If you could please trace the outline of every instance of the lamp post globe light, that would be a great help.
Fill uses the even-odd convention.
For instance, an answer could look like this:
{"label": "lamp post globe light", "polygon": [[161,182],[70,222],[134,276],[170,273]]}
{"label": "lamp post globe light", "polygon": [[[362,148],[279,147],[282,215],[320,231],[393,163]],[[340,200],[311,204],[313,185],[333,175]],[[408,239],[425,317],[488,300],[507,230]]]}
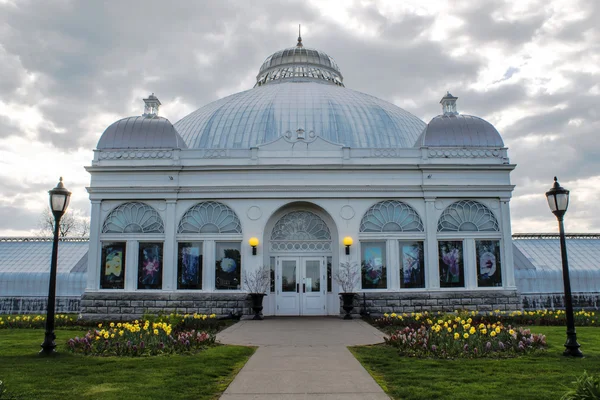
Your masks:
{"label": "lamp post globe light", "polygon": [[71,193],[65,188],[61,177],[59,182],[55,188],[49,191],[50,199],[50,207],[55,220],[53,246],[52,250],[47,309],[45,335],[44,341],[41,345],[42,349],[40,352],[41,355],[52,355],[55,351],[55,336],[54,332],[55,312],[56,283],[57,267],[58,245],[60,220],[66,211],[69,204]]}
{"label": "lamp post globe light", "polygon": [[569,190],[565,189],[559,184],[555,176],[553,186],[546,194],[547,200],[552,213],[557,217],[559,225],[561,251],[565,302],[565,309],[567,324],[567,340],[564,346],[566,348],[563,354],[566,356],[579,357],[583,357],[579,344],[577,340],[573,314],[572,299],[568,263],[566,243],[564,229],[563,219],[568,207],[569,201]]}

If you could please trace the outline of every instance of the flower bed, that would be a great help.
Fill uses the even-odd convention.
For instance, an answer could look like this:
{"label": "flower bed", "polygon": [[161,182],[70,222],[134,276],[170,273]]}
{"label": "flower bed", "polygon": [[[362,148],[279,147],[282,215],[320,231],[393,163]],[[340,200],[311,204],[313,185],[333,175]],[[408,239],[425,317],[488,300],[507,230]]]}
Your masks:
{"label": "flower bed", "polygon": [[81,354],[99,356],[148,356],[177,353],[177,354],[198,352],[213,344],[215,340],[215,335],[204,331],[188,330],[174,331],[171,325],[165,322],[136,321],[130,323],[112,322],[107,325],[98,324],[98,329],[88,331],[85,336],[72,338],[67,341],[67,346],[70,351]]}
{"label": "flower bed", "polygon": [[[498,321],[505,325],[521,326],[526,325],[559,326],[566,326],[566,318],[565,311],[561,310],[551,311],[553,310],[517,311],[509,312],[497,310],[486,313],[481,313],[455,310],[455,313],[430,313],[426,312],[420,313],[384,314],[382,318],[376,318],[371,321],[374,325],[380,328],[389,328],[418,325],[424,320],[429,318],[436,319],[443,319],[449,317],[461,316],[463,319],[470,318],[477,324],[486,320],[491,320]],[[574,313],[575,326],[600,326],[600,316],[597,312],[591,311],[578,311]]]}
{"label": "flower bed", "polygon": [[[5,329],[10,328],[12,329],[17,328],[32,328],[37,329],[45,327],[46,319],[45,315],[7,315],[5,316],[0,316],[0,329],[5,328]],[[78,325],[77,318],[71,315],[57,314],[55,317],[55,327],[72,327]]]}
{"label": "flower bed", "polygon": [[[508,357],[546,349],[546,339],[544,335],[532,334],[529,329],[519,328],[514,328],[510,325],[505,327],[500,321],[488,321],[480,320],[476,323],[473,318],[464,319],[460,316],[447,316],[434,321],[426,317],[419,325],[407,326],[401,329],[394,330],[385,338],[385,342],[391,346],[397,347],[402,355],[417,357],[452,358],[464,357],[468,358],[489,357]],[[405,318],[396,316],[396,320],[400,321]]]}

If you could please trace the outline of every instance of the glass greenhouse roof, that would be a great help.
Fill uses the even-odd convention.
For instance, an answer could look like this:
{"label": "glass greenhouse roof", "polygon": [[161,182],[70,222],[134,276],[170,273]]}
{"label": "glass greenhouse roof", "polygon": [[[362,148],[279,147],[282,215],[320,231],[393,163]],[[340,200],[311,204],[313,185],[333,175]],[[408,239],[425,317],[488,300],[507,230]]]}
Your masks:
{"label": "glass greenhouse roof", "polygon": [[[555,235],[532,235],[515,235],[513,239],[515,267],[515,276],[518,287],[524,293],[538,292],[563,293],[562,266],[559,237]],[[569,235],[566,239],[572,292],[600,292],[600,235]]]}
{"label": "glass greenhouse roof", "polygon": [[[53,240],[44,238],[0,238],[0,296],[47,296],[50,271],[50,264]],[[88,243],[87,239],[68,239],[59,242],[58,255],[57,282],[57,296],[81,296],[86,286]]]}

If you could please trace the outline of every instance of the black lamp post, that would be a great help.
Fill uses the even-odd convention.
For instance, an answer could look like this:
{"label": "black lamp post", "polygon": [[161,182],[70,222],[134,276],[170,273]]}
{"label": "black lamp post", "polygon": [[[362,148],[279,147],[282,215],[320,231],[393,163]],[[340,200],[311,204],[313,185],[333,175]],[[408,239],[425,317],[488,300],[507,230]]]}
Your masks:
{"label": "black lamp post", "polygon": [[56,337],[54,333],[55,313],[56,280],[57,270],[58,243],[60,220],[66,211],[69,204],[71,193],[64,186],[61,177],[59,182],[55,188],[49,191],[50,199],[50,205],[55,221],[53,246],[52,253],[47,306],[46,324],[45,337],[44,341],[41,345],[42,349],[40,352],[41,355],[50,355],[54,353],[56,345],[54,341]]}
{"label": "black lamp post", "polygon": [[579,349],[581,345],[577,342],[572,303],[572,299],[570,281],[568,266],[567,250],[564,229],[563,218],[569,203],[569,191],[559,185],[556,177],[554,177],[554,186],[546,193],[547,201],[552,212],[557,218],[559,223],[560,239],[562,261],[565,303],[565,308],[567,323],[567,340],[564,346],[566,348],[563,355],[575,357],[583,357],[582,353]]}

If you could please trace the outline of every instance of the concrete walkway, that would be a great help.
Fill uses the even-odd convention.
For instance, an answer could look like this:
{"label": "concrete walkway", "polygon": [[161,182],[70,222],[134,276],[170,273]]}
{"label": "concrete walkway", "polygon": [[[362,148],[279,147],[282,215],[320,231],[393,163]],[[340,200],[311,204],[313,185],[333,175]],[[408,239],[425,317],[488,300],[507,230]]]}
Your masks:
{"label": "concrete walkway", "polygon": [[269,318],[262,321],[241,321],[218,334],[217,340],[225,344],[251,345],[260,346],[220,398],[223,400],[260,399],[281,399],[285,400],[308,399],[355,399],[376,400],[389,398],[348,350],[345,346],[372,344],[383,342],[383,334],[363,321],[358,320],[346,321],[331,317],[303,317],[301,318]]}

